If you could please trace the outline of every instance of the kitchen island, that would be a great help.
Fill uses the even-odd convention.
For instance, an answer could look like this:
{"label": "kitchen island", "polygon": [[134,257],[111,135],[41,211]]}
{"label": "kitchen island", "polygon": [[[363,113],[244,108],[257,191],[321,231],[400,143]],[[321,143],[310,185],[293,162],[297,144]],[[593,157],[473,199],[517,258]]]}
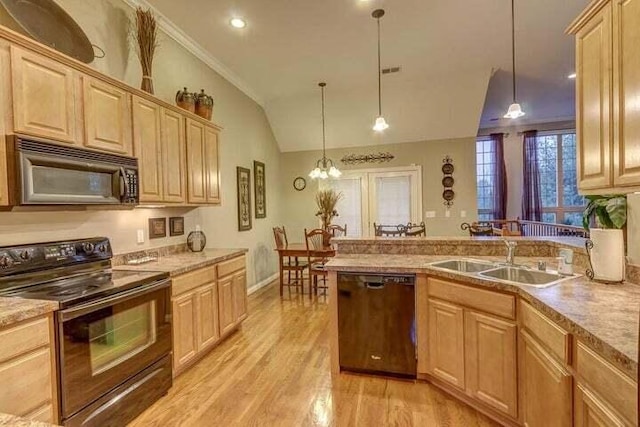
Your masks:
{"label": "kitchen island", "polygon": [[[339,254],[328,263],[330,295],[338,295],[338,274],[345,273],[415,274],[415,318],[418,379],[429,381],[505,425],[541,425],[540,417],[553,416],[565,421],[557,425],[570,425],[574,418],[605,408],[606,419],[632,425],[637,423],[636,407],[638,362],[638,319],[640,311],[640,288],[636,284],[606,285],[592,282],[583,276],[566,279],[551,287],[539,288],[488,279],[477,274],[443,270],[430,265],[437,261],[464,258],[504,262],[505,245],[500,240],[463,238],[363,239],[335,239]],[[540,260],[553,267],[557,249],[567,247],[574,248],[577,262],[576,273],[582,273],[586,256],[576,238],[564,242],[560,237],[552,240],[518,238],[518,243],[525,257],[516,257],[515,263],[535,267]],[[332,373],[337,374],[341,371],[338,332],[338,298],[330,298]],[[554,397],[548,400],[534,394],[541,391]],[[576,404],[575,417],[572,407],[575,398]]]}

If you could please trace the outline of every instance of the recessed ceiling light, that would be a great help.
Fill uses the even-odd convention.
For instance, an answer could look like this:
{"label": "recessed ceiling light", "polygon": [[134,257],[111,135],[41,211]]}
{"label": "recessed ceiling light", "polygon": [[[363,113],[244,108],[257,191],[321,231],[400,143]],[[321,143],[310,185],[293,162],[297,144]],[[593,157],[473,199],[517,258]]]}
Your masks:
{"label": "recessed ceiling light", "polygon": [[246,27],[246,22],[244,19],[236,17],[237,18],[232,18],[230,21],[230,25],[235,28],[239,28],[240,29]]}
{"label": "recessed ceiling light", "polygon": [[578,76],[577,75],[576,73],[571,73],[573,74],[570,74],[566,77],[570,79],[574,79]]}

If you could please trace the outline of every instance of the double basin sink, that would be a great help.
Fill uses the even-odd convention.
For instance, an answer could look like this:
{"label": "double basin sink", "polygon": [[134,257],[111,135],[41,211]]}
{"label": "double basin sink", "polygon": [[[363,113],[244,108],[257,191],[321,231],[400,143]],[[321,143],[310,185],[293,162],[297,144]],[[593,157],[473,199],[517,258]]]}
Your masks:
{"label": "double basin sink", "polygon": [[536,270],[523,266],[513,266],[485,261],[466,259],[454,259],[452,260],[442,261],[431,263],[430,266],[439,269],[477,275],[483,278],[524,285],[533,286],[539,288],[548,287],[577,276],[571,276],[561,275],[555,272],[551,272]]}

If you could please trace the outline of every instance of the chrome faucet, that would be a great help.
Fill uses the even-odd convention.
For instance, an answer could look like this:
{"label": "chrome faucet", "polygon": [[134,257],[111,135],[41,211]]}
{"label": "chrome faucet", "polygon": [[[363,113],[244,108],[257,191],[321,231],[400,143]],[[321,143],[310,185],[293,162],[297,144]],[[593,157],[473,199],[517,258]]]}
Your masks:
{"label": "chrome faucet", "polygon": [[507,247],[506,264],[510,266],[514,266],[515,265],[514,258],[515,260],[515,255],[517,244],[517,242],[515,241],[504,240],[505,244]]}

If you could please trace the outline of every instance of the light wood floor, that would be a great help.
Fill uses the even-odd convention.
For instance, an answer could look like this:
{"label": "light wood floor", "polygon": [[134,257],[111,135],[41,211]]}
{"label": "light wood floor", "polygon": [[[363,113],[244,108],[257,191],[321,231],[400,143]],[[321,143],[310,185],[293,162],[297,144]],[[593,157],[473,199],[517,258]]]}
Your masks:
{"label": "light wood floor", "polygon": [[192,368],[176,379],[170,392],[133,422],[132,426],[426,426],[496,426],[493,422],[469,407],[449,397],[429,384],[347,374],[341,374],[333,383],[329,368],[328,311],[325,297],[296,296],[295,291],[280,299],[277,286],[273,284],[249,297],[250,313],[241,330],[230,337]]}

